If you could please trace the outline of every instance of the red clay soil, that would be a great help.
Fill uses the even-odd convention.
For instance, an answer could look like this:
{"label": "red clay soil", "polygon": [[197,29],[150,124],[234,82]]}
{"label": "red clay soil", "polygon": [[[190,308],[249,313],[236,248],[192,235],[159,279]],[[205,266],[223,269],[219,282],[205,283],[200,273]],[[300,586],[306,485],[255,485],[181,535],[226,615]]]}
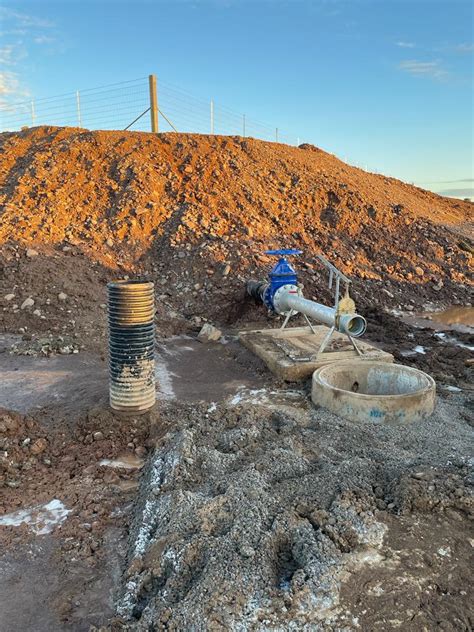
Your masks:
{"label": "red clay soil", "polygon": [[[464,303],[469,300],[468,278],[472,255],[468,224],[473,206],[467,202],[448,199],[388,177],[363,172],[310,145],[295,147],[237,137],[93,131],[73,128],[42,127],[0,134],[0,296],[3,331],[17,331],[20,326],[33,331],[79,331],[93,338],[101,313],[99,305],[105,303],[105,281],[118,276],[140,274],[155,280],[165,322],[169,309],[189,318],[199,315],[220,322],[235,323],[254,317],[253,307],[244,301],[244,281],[249,277],[264,277],[273,260],[261,253],[271,247],[297,247],[305,251],[299,263],[307,296],[328,300],[324,275],[314,255],[322,253],[353,278],[358,304],[420,309],[425,302]],[[25,298],[32,298],[36,304],[20,309]],[[57,297],[62,291],[68,298],[62,301]]]}
{"label": "red clay soil", "polygon": [[[89,546],[93,540],[99,538],[105,526],[104,517],[117,500],[117,494],[136,487],[137,470],[128,470],[124,468],[112,468],[102,465],[102,459],[128,458],[139,459],[147,454],[150,416],[122,419],[109,411],[101,409],[91,410],[84,419],[80,419],[74,428],[66,419],[55,419],[54,427],[29,416],[0,408],[0,489],[0,516],[24,507],[34,507],[50,501],[52,497],[61,498],[72,511],[72,515],[65,526],[64,536],[81,534],[78,554],[87,557],[95,555]],[[3,552],[10,546],[21,543],[30,536],[28,526],[21,527],[3,527],[0,532],[0,547]],[[92,528],[81,528],[80,522],[91,522]],[[85,485],[84,476],[89,478]]]}

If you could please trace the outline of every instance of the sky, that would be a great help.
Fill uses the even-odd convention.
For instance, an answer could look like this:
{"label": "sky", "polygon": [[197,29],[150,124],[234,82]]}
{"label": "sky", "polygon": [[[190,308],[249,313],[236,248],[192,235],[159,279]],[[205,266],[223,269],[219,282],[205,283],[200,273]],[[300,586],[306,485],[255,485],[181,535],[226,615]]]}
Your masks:
{"label": "sky", "polygon": [[[4,0],[0,6],[0,107],[140,78],[156,73],[159,86],[176,87],[209,103],[210,98],[234,111],[283,130],[302,141],[312,143],[354,164],[453,196],[474,197],[473,2],[462,0],[134,0],[77,0],[15,2]],[[196,120],[198,109],[189,113],[188,124]],[[184,107],[194,108],[192,98]]]}

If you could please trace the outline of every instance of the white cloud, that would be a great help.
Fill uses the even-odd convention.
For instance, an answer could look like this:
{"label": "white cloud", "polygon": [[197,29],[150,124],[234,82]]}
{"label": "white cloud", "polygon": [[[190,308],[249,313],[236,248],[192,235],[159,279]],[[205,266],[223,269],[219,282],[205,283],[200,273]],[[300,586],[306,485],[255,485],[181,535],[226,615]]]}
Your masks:
{"label": "white cloud", "polygon": [[415,48],[415,44],[411,42],[403,41],[399,41],[395,43],[398,47],[405,48]]}
{"label": "white cloud", "polygon": [[[41,45],[54,42],[55,24],[51,20],[0,6],[0,21],[2,28],[0,35],[3,40],[0,50],[0,119],[2,114],[6,119],[8,114],[16,113],[25,106],[15,104],[31,96],[20,78],[21,60],[28,56],[28,48],[33,44]],[[4,127],[4,121],[0,126]]]}
{"label": "white cloud", "polygon": [[33,42],[40,45],[45,44],[49,44],[54,42],[55,38],[48,36],[43,35],[39,35],[39,36],[34,37]]}
{"label": "white cloud", "polygon": [[401,70],[416,77],[426,77],[439,80],[447,78],[449,74],[447,70],[442,67],[439,61],[429,61],[407,60],[402,62],[397,66]]}
{"label": "white cloud", "polygon": [[23,85],[22,87],[18,74],[10,71],[0,71],[0,104],[2,111],[6,111],[10,108],[9,103],[23,99],[31,95],[29,92]]}
{"label": "white cloud", "polygon": [[11,36],[13,35],[18,36],[16,35],[22,36],[26,35],[28,31],[23,28],[21,29],[15,28],[7,30],[1,31],[0,32],[0,37]]}
{"label": "white cloud", "polygon": [[56,25],[52,21],[34,16],[15,11],[5,7],[0,7],[0,18],[3,20],[10,20],[15,22],[19,27],[34,28],[52,28]]}
{"label": "white cloud", "polygon": [[456,46],[455,49],[457,52],[464,53],[474,52],[474,43],[463,43]]}
{"label": "white cloud", "polygon": [[14,54],[15,46],[10,44],[0,47],[0,64],[7,65],[13,65],[15,62],[13,54]]}
{"label": "white cloud", "polygon": [[1,47],[0,48],[0,66],[13,66],[26,57],[27,57],[27,52],[21,41],[18,41],[12,44],[7,44]]}
{"label": "white cloud", "polygon": [[8,71],[0,71],[0,95],[3,96],[12,94],[16,92],[19,88],[19,83],[18,78],[16,74]]}

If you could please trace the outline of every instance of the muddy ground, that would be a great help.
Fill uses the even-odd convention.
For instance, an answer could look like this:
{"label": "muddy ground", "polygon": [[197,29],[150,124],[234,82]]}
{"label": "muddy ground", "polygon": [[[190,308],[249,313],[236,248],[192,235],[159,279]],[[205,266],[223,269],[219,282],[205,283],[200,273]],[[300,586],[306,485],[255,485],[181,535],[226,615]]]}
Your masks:
{"label": "muddy ground", "polygon": [[[471,508],[473,330],[415,319],[433,307],[472,307],[472,204],[442,197],[382,175],[365,173],[308,144],[297,148],[235,137],[90,131],[81,129],[41,127],[0,136],[0,632],[206,630],[472,630],[474,623],[468,571],[474,539],[469,521]],[[264,252],[271,247],[296,247],[304,253],[295,263],[307,297],[325,303],[333,301],[318,255],[323,254],[353,279],[351,293],[368,324],[366,339],[392,353],[396,361],[426,370],[437,381],[438,401],[434,416],[413,427],[357,426],[311,405],[308,384],[283,384],[236,341],[236,329],[281,325],[244,293],[247,279],[264,279],[275,261]],[[155,282],[157,339],[157,407],[146,415],[125,417],[110,412],[107,400],[106,283],[127,276]],[[196,335],[206,321],[219,326],[225,334],[219,343],[201,344]]]}
{"label": "muddy ground", "polygon": [[[87,350],[76,354],[24,355],[32,341],[15,335],[2,336],[0,398],[6,408],[0,416],[1,466],[0,520],[22,524],[0,524],[0,596],[0,629],[9,631],[116,630],[288,630],[470,630],[474,621],[468,576],[474,538],[470,525],[472,473],[469,460],[473,420],[464,354],[468,350],[434,337],[434,330],[415,329],[387,314],[379,328],[400,329],[407,350],[429,343],[446,361],[437,373],[440,387],[435,415],[415,427],[356,426],[310,404],[308,384],[289,385],[277,381],[228,331],[222,343],[200,344],[192,332],[159,340],[157,348],[158,405],[155,411],[139,417],[119,417],[107,408],[107,368],[104,356]],[[402,360],[416,365],[424,354],[417,353]],[[463,390],[447,389],[456,380]],[[446,352],[455,347],[457,362]],[[62,504],[48,510],[52,500]]]}

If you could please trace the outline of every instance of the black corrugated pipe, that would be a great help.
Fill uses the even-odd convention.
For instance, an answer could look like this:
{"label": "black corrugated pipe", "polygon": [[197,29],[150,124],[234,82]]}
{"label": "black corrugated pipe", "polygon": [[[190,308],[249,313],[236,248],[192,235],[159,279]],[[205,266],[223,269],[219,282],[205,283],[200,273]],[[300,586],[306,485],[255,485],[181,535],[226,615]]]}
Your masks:
{"label": "black corrugated pipe", "polygon": [[108,295],[109,355],[110,385],[109,390],[111,407],[117,411],[144,412],[153,406],[156,400],[154,351],[155,343],[154,318],[154,286],[152,282],[147,282],[127,280],[112,282],[107,285]]}

